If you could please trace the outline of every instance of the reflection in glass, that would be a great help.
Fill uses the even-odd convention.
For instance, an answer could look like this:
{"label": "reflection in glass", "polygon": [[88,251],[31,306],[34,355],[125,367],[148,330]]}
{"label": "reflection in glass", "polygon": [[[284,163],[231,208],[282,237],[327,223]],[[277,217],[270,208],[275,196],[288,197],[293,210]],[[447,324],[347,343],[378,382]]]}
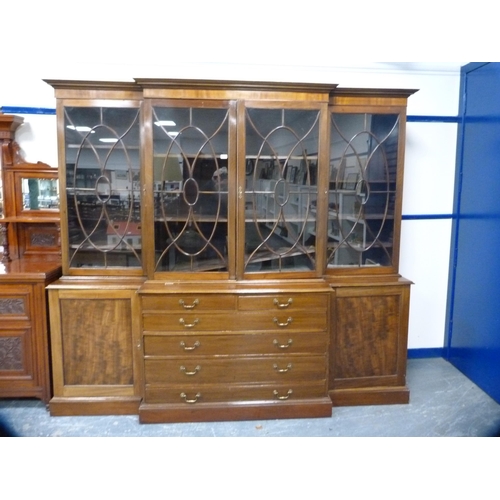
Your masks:
{"label": "reflection in glass", "polygon": [[388,266],[392,264],[397,165],[399,115],[379,114],[348,114],[332,113],[331,121],[330,182],[328,220],[328,267],[349,266]]}
{"label": "reflection in glass", "polygon": [[178,272],[201,271],[227,271],[228,261],[227,237],[228,231],[228,130],[229,114],[227,109],[155,107],[153,111],[154,189],[156,271],[174,271]]}
{"label": "reflection in glass", "polygon": [[23,202],[23,210],[59,210],[59,198],[58,179],[41,178],[22,178],[21,182]]}
{"label": "reflection in glass", "polygon": [[141,267],[140,189],[139,120],[139,108],[118,108],[96,107],[89,108],[67,107],[65,113],[66,175],[69,242],[69,259],[71,267]]}
{"label": "reflection in glass", "polygon": [[245,220],[245,272],[271,272],[314,270],[315,266],[315,248],[318,152],[319,142],[319,110],[263,109],[246,109],[246,161]]}

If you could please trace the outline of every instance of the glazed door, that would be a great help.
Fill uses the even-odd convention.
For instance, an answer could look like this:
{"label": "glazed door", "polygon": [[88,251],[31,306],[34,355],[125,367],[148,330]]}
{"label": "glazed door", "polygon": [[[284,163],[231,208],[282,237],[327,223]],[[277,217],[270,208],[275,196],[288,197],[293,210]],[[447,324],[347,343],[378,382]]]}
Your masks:
{"label": "glazed door", "polygon": [[147,149],[147,163],[153,165],[152,178],[147,181],[153,188],[154,246],[153,268],[148,274],[157,276],[178,273],[183,280],[190,274],[223,278],[234,277],[234,237],[235,231],[234,202],[230,187],[235,180],[234,128],[229,125],[234,122],[235,106],[231,101],[159,100],[146,103],[146,123],[152,127],[152,142]]}
{"label": "glazed door", "polygon": [[67,227],[63,224],[63,259],[65,274],[83,275],[102,274],[114,274],[119,270],[120,274],[142,275],[142,251],[140,141],[140,102],[111,100],[93,101],[66,100],[61,108],[61,121],[64,126],[60,131],[64,149],[61,160],[62,167],[61,188],[64,197],[61,201],[62,212],[67,214]]}
{"label": "glazed door", "polygon": [[462,69],[461,102],[462,127],[459,136],[455,206],[456,216],[452,244],[451,281],[448,310],[449,330],[448,334],[449,360],[499,403],[500,401],[500,316],[498,312],[498,293],[500,289],[500,267],[498,261],[498,249],[500,245],[500,171],[498,167],[498,138],[500,134],[500,63],[469,64]]}
{"label": "glazed door", "polygon": [[320,164],[322,159],[320,137],[325,135],[325,123],[321,105],[300,107],[278,102],[272,103],[246,102],[239,108],[238,150],[239,156],[238,207],[239,223],[238,272],[246,278],[258,278],[265,274],[279,276],[290,273],[303,276],[316,274],[322,265],[317,249],[322,235],[317,229],[320,198],[318,194],[321,173]]}
{"label": "glazed door", "polygon": [[365,268],[382,271],[391,267],[397,270],[399,233],[398,226],[399,215],[398,192],[398,175],[401,176],[398,166],[398,147],[404,124],[400,113],[396,110],[382,112],[374,108],[369,112],[348,112],[337,106],[331,114],[330,163],[329,179],[327,265],[330,270]]}

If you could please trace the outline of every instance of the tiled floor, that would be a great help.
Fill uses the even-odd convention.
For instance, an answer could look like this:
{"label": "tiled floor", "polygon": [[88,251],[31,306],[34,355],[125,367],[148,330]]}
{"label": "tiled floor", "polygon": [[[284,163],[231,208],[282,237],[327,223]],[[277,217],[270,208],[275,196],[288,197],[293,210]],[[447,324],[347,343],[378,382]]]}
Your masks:
{"label": "tiled floor", "polygon": [[409,360],[407,378],[411,393],[409,405],[368,406],[364,407],[335,407],[331,418],[228,422],[165,424],[139,424],[137,416],[51,417],[43,404],[36,400],[0,400],[0,418],[17,436],[34,437],[80,436],[105,437],[109,436],[126,437],[271,437],[335,437],[340,436],[383,437],[486,436],[498,436],[500,431],[500,406],[454,367],[441,358]]}

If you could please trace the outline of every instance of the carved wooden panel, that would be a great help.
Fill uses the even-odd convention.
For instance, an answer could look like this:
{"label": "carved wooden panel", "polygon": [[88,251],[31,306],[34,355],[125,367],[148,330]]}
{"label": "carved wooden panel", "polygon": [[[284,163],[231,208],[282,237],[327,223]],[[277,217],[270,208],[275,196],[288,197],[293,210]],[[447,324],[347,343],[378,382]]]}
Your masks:
{"label": "carved wooden panel", "polygon": [[23,298],[3,297],[0,300],[0,315],[21,315],[25,314],[25,302]]}
{"label": "carved wooden panel", "polygon": [[22,253],[28,254],[55,253],[60,253],[60,234],[58,226],[54,224],[26,224],[20,229],[21,237]]}
{"label": "carved wooden panel", "polygon": [[131,313],[130,300],[109,298],[111,299],[61,299],[61,318],[64,371],[64,385],[133,385],[133,372],[131,330]]}
{"label": "carved wooden panel", "polygon": [[6,337],[0,337],[0,370],[16,370],[18,371],[23,369],[23,343],[21,337],[10,336]]}

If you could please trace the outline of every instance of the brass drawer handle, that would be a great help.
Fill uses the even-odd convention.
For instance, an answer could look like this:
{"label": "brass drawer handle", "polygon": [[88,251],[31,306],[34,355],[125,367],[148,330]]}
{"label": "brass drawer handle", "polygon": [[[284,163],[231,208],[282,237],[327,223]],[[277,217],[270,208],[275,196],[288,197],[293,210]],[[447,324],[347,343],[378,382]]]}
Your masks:
{"label": "brass drawer handle", "polygon": [[197,392],[194,399],[188,399],[186,394],[184,392],[180,394],[180,396],[184,401],[185,402],[189,404],[193,404],[197,402],[200,397],[201,399],[201,394]]}
{"label": "brass drawer handle", "polygon": [[197,365],[194,369],[193,371],[187,371],[185,366],[180,366],[180,371],[185,373],[185,375],[191,376],[195,375],[201,370],[201,366]]}
{"label": "brass drawer handle", "polygon": [[181,300],[180,298],[179,303],[184,309],[194,309],[198,304],[199,306],[199,300],[197,299],[195,299],[191,305],[185,303],[185,302],[182,298]]}
{"label": "brass drawer handle", "polygon": [[195,341],[193,345],[194,346],[187,346],[184,341],[181,341],[180,344],[181,348],[182,348],[186,351],[190,351],[194,350],[199,347],[201,345],[199,341]]}
{"label": "brass drawer handle", "polygon": [[192,328],[198,324],[199,320],[198,318],[195,319],[193,323],[186,323],[184,319],[182,318],[180,318],[179,322],[186,328]]}
{"label": "brass drawer handle", "polygon": [[280,349],[286,349],[290,347],[294,341],[291,339],[290,338],[286,344],[280,344],[278,340],[274,338],[273,343],[274,345]]}
{"label": "brass drawer handle", "polygon": [[277,326],[281,327],[285,327],[292,323],[292,317],[288,317],[286,322],[280,323],[282,322],[279,322],[278,318],[274,317],[273,320],[276,324]]}
{"label": "brass drawer handle", "polygon": [[277,390],[274,390],[273,393],[279,401],[280,400],[287,400],[293,392],[292,389],[289,389],[287,392],[287,394],[283,396],[279,396],[279,394]]}
{"label": "brass drawer handle", "polygon": [[292,364],[290,363],[288,363],[286,367],[287,368],[278,368],[278,365],[276,364],[273,365],[274,370],[278,372],[279,373],[285,373],[292,369]]}
{"label": "brass drawer handle", "polygon": [[278,299],[276,297],[273,301],[273,304],[277,306],[278,308],[282,309],[287,308],[293,303],[293,299],[291,298],[289,298],[287,302],[283,303],[280,303]]}

